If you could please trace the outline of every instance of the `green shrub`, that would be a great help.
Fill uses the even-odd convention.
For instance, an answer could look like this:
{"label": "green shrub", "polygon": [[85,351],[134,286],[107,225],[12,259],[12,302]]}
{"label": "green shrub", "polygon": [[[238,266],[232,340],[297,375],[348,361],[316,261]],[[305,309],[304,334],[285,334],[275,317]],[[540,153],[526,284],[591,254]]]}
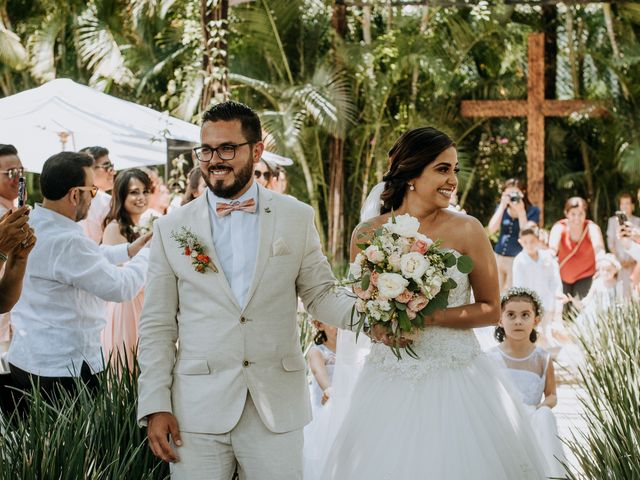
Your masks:
{"label": "green shrub", "polygon": [[581,400],[584,410],[586,429],[567,443],[573,452],[582,472],[571,472],[569,479],[627,480],[640,479],[640,303],[632,303],[621,307],[615,307],[600,315],[594,326],[580,333],[579,337],[585,354],[585,363],[580,369],[581,382],[586,394]]}
{"label": "green shrub", "polygon": [[77,395],[62,394],[56,402],[50,402],[36,392],[25,397],[28,409],[24,415],[14,414],[0,424],[0,480],[79,479],[147,480],[168,478],[168,466],[154,458],[145,441],[146,432],[138,427],[136,419],[138,366],[134,366],[132,372],[119,361],[119,368],[107,367],[101,380],[99,389],[93,396],[83,387]]}

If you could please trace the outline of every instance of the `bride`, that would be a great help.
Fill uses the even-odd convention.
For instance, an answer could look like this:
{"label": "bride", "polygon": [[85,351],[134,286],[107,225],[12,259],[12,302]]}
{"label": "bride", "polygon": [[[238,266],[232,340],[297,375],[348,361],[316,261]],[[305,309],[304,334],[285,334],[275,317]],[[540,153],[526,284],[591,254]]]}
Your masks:
{"label": "bride", "polygon": [[[396,215],[409,214],[420,220],[420,232],[460,255],[470,255],[474,264],[474,271],[467,276],[454,269],[449,272],[458,285],[449,295],[449,307],[425,318],[425,329],[412,342],[418,359],[404,355],[399,361],[385,343],[374,343],[355,386],[348,411],[338,430],[319,477],[324,480],[485,480],[544,479],[542,464],[534,437],[511,394],[503,375],[482,352],[472,328],[497,324],[500,308],[496,266],[491,247],[481,224],[475,218],[448,210],[449,200],[457,186],[457,154],[452,139],[434,128],[426,127],[408,131],[399,138],[389,153],[391,165],[384,178],[385,188],[381,195],[381,215],[359,225],[354,232],[351,248],[352,259],[358,251],[356,244],[389,219],[392,210]],[[374,330],[373,337],[389,342]],[[469,304],[472,289],[476,302]]]}

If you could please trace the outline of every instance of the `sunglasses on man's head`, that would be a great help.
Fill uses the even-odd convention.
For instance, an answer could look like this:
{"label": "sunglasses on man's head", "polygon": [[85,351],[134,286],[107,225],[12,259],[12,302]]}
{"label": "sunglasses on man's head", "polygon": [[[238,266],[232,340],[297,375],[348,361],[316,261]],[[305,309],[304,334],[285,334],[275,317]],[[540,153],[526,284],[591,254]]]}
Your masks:
{"label": "sunglasses on man's head", "polygon": [[12,180],[20,177],[24,175],[24,170],[22,167],[18,168],[17,167],[15,168],[11,168],[7,170],[1,171],[0,172],[0,173],[5,174],[7,175],[10,180]]}
{"label": "sunglasses on man's head", "polygon": [[258,171],[260,170],[255,170],[254,173],[256,179],[260,179],[262,177],[267,181],[269,181],[272,175],[272,173],[268,171],[264,172]]}

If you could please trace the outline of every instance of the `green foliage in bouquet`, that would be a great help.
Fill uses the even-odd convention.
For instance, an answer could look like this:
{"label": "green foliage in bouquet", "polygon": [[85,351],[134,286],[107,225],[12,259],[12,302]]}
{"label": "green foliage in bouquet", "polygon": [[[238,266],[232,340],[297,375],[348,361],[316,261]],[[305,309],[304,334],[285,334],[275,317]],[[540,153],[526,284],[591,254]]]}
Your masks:
{"label": "green foliage in bouquet", "polygon": [[122,361],[115,361],[106,369],[95,397],[82,388],[78,395],[62,394],[60,400],[52,403],[37,392],[25,397],[28,413],[0,417],[0,480],[16,480],[59,479],[64,480],[93,479],[134,479],[139,480],[168,479],[168,467],[153,456],[146,443],[146,431],[138,427],[136,419],[138,364],[131,369]]}
{"label": "green foliage in bouquet", "polygon": [[601,314],[594,326],[579,335],[585,355],[585,363],[580,369],[580,376],[586,395],[580,400],[583,406],[586,429],[567,443],[575,456],[581,472],[572,471],[567,478],[571,480],[601,479],[606,480],[640,479],[640,303],[635,302],[627,305],[615,307]]}

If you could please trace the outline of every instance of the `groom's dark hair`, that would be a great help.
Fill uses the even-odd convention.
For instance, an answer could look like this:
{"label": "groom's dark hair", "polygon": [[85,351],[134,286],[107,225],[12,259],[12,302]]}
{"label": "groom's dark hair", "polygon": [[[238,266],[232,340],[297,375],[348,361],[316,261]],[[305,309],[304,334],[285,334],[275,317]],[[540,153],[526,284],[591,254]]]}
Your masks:
{"label": "groom's dark hair", "polygon": [[256,112],[246,105],[238,102],[231,101],[227,101],[222,103],[215,105],[210,108],[203,114],[202,119],[203,124],[208,121],[214,122],[219,121],[227,121],[240,120],[242,131],[248,143],[253,143],[261,142],[262,137],[261,122]]}

